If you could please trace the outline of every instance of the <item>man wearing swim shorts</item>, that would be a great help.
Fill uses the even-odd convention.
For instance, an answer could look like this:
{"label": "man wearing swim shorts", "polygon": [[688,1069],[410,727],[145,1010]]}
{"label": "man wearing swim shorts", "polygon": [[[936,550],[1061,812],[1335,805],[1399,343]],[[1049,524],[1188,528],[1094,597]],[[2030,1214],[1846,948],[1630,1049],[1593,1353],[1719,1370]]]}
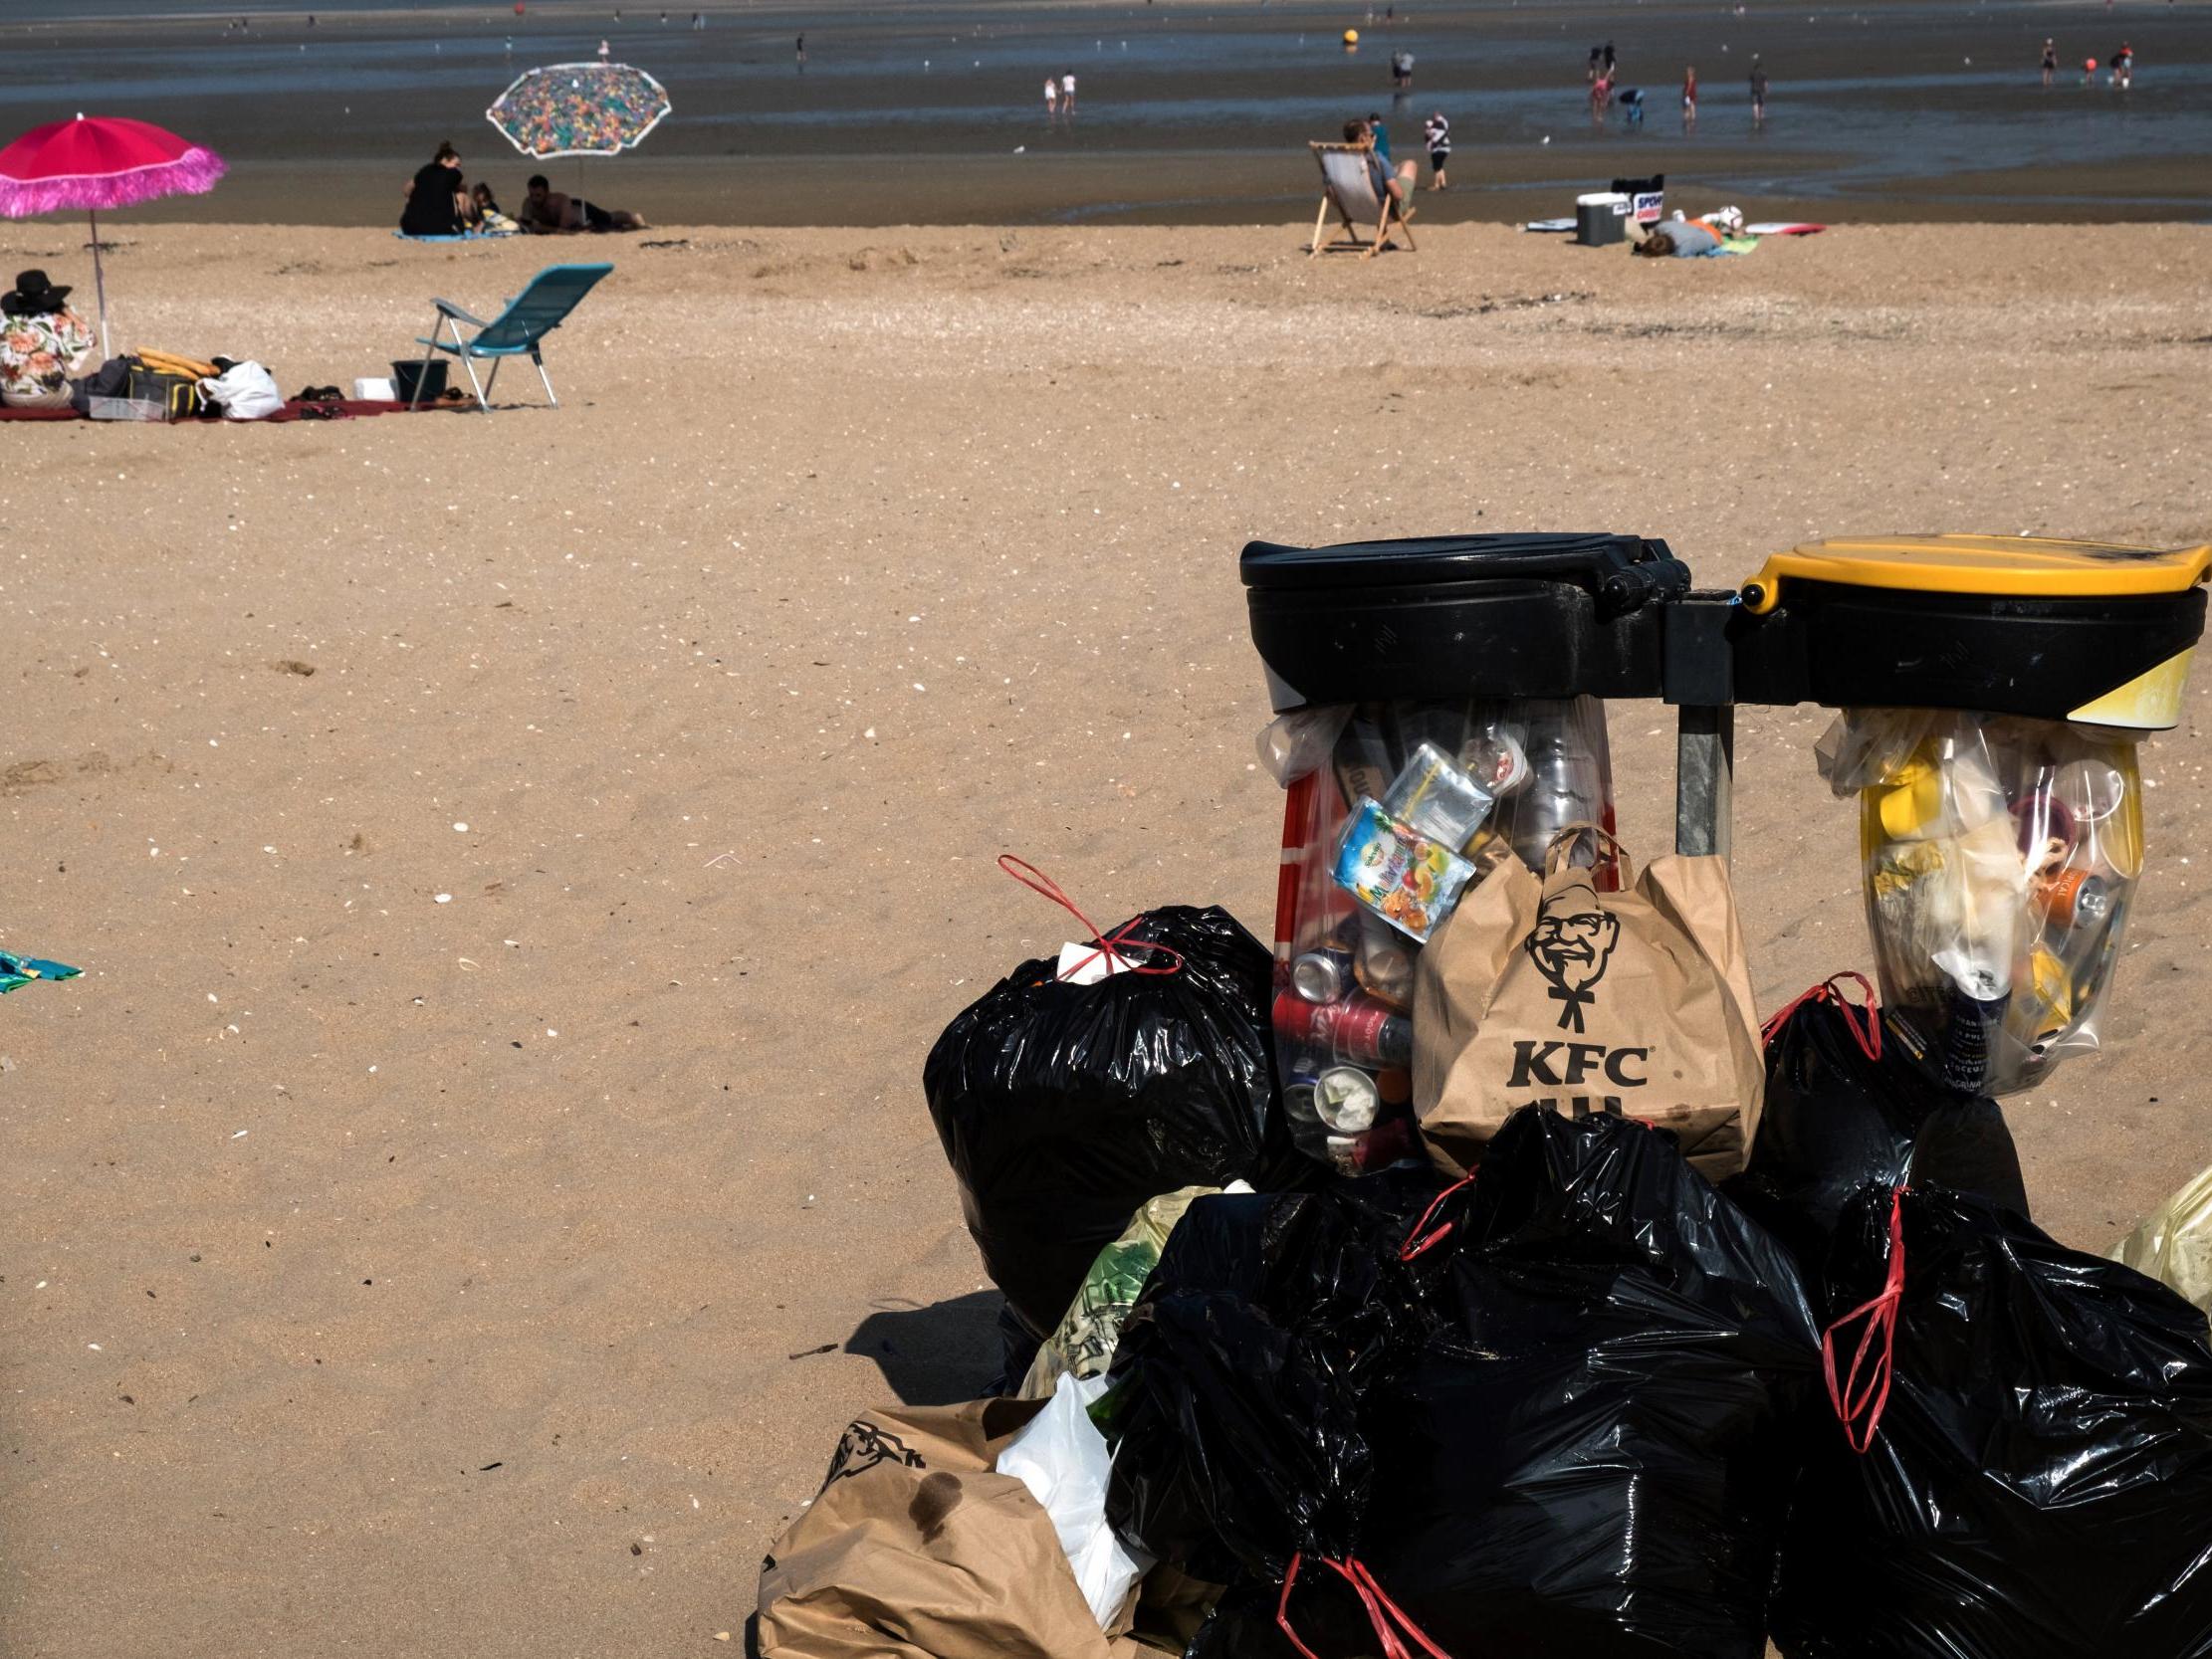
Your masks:
{"label": "man wearing swim shorts", "polygon": [[529,179],[527,196],[515,218],[524,230],[531,234],[555,235],[650,229],[640,216],[624,210],[605,210],[578,197],[551,191],[546,175],[534,175]]}

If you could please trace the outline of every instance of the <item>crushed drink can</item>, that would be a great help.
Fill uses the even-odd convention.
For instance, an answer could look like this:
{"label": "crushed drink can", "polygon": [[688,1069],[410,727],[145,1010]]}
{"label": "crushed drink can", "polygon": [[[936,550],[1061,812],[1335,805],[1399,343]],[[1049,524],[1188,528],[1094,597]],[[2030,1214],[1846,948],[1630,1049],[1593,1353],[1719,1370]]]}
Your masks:
{"label": "crushed drink can", "polygon": [[2111,904],[2110,888],[2102,878],[2078,868],[2066,868],[2035,884],[2031,895],[2037,908],[2049,921],[2060,927],[2070,929],[2081,923],[2101,921],[2109,915]]}
{"label": "crushed drink can", "polygon": [[1303,999],[1293,990],[1278,995],[1273,1006],[1272,1024],[1282,1037],[1326,1048],[1337,1060],[1357,1064],[1405,1067],[1411,1064],[1413,1049],[1413,1021],[1372,998],[1358,995],[1336,1004],[1316,1004]]}
{"label": "crushed drink can", "polygon": [[1304,952],[1294,959],[1291,969],[1291,984],[1298,996],[1310,1003],[1329,1004],[1344,1000],[1355,988],[1353,952],[1335,948],[1322,948]]}
{"label": "crushed drink can", "polygon": [[1375,1125],[1381,1109],[1381,1097],[1375,1078],[1353,1066],[1338,1066],[1321,1073],[1314,1086],[1314,1105],[1323,1125],[1340,1134],[1356,1134],[1369,1130]]}

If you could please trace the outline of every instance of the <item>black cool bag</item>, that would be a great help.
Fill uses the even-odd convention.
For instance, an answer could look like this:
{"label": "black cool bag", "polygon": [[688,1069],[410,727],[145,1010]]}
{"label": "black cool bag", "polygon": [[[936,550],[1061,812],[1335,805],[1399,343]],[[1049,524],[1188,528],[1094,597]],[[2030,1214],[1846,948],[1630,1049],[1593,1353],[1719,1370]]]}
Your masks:
{"label": "black cool bag", "polygon": [[1779,1568],[1772,1634],[1787,1659],[2203,1659],[2212,1654],[2212,1361],[2204,1316],[2163,1286],[2117,1263],[2068,1250],[2013,1213],[1959,1194],[1870,1186],[1847,1208],[1836,1238],[1828,1296],[1850,1310],[1826,1341],[1833,1412],[1816,1417]]}
{"label": "black cool bag", "polygon": [[1271,954],[1224,910],[1175,906],[1145,912],[1103,936],[1136,967],[1085,985],[1059,978],[1054,958],[1026,961],[952,1021],[926,1059],[924,1082],[930,1112],[960,1185],[965,1215],[989,1273],[1031,1336],[1039,1339],[1060,1321],[1099,1249],[1117,1237],[1143,1202],[1181,1187],[1258,1176],[1265,1162],[1295,1157],[1276,1110],[1269,1025]]}

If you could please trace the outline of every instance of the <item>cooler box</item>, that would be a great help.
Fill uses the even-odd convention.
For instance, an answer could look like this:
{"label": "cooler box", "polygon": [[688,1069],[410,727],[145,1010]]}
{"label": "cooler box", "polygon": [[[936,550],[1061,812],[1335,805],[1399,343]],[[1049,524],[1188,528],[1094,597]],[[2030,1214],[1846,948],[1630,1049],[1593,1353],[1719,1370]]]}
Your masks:
{"label": "cooler box", "polygon": [[1626,223],[1631,210],[1630,197],[1620,192],[1599,192],[1578,196],[1576,203],[1576,241],[1585,246],[1603,246],[1626,241]]}

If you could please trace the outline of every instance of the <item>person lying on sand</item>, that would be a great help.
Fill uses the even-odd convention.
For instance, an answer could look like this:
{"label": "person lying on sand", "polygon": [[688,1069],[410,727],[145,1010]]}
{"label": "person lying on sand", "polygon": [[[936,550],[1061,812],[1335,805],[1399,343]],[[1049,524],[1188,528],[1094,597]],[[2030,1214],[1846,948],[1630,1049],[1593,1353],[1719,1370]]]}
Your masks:
{"label": "person lying on sand", "polygon": [[650,229],[640,216],[625,210],[608,210],[577,197],[552,191],[545,175],[533,175],[528,182],[528,194],[516,218],[524,231],[542,235]]}

